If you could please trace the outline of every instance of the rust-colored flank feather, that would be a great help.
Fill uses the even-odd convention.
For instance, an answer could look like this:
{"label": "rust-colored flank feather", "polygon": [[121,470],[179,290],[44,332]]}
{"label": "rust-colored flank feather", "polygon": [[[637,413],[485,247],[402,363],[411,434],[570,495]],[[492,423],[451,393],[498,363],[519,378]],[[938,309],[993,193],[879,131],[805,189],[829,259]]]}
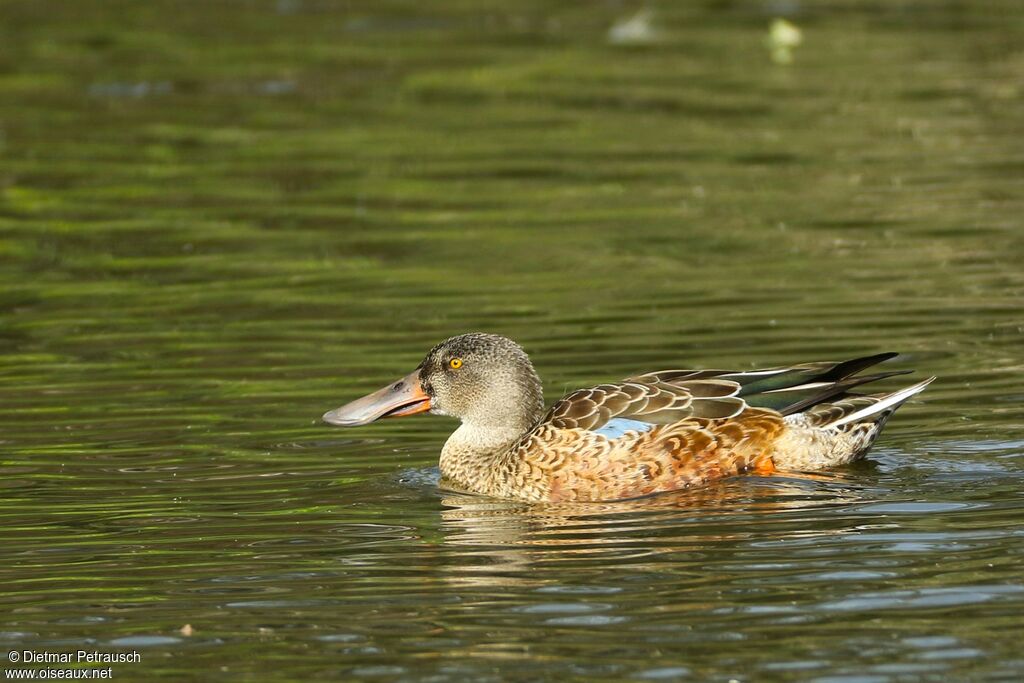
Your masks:
{"label": "rust-colored flank feather", "polygon": [[864,456],[890,415],[907,399],[924,389],[933,378],[891,393],[862,394],[851,391],[857,386],[902,373],[857,374],[896,354],[883,354],[841,362],[822,362],[753,371],[675,370],[647,373],[615,383],[574,391],[544,411],[540,381],[524,351],[512,341],[495,335],[469,334],[451,338],[432,349],[416,371],[397,383],[324,415],[327,422],[348,427],[384,417],[425,411],[458,417],[462,423],[443,447],[439,464],[446,484],[453,488],[491,496],[541,502],[617,500],[700,486],[715,480],[745,474],[770,474],[778,470],[811,471],[845,464]]}

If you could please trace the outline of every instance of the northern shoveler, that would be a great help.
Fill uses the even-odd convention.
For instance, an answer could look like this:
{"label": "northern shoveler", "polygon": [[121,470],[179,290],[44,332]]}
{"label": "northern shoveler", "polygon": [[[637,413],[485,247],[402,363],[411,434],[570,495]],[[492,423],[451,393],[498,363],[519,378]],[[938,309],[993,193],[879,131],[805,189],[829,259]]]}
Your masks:
{"label": "northern shoveler", "polygon": [[720,478],[747,473],[768,474],[779,470],[812,471],[845,464],[864,456],[890,415],[908,399],[924,389],[934,377],[892,393],[861,395],[850,391],[858,386],[904,372],[856,374],[897,354],[886,353],[840,362],[820,362],[751,371],[699,370],[656,371],[572,392],[545,411],[540,380],[526,353],[515,342],[497,335],[474,333],[453,337],[435,346],[411,374],[373,393],[323,415],[324,422],[340,426],[364,425],[378,419],[428,412],[455,417],[462,421],[441,450],[440,469],[444,480],[463,490],[498,497],[540,502],[617,500],[696,486]]}

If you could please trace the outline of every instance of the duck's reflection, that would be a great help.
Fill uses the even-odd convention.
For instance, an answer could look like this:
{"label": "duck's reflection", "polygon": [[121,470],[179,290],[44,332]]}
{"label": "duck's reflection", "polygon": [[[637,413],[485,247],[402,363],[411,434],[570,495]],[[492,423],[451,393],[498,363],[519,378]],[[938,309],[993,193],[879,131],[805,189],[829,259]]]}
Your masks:
{"label": "duck's reflection", "polygon": [[538,582],[537,570],[552,565],[601,563],[603,567],[657,563],[665,554],[680,558],[734,553],[750,540],[803,537],[809,534],[846,533],[846,529],[821,523],[820,515],[807,516],[809,511],[848,506],[869,499],[872,494],[840,473],[728,480],[717,485],[632,500],[598,503],[525,504],[448,491],[442,500],[444,545],[458,550],[458,561],[451,566],[453,582],[477,586],[494,583],[498,574],[503,585],[526,585]]}

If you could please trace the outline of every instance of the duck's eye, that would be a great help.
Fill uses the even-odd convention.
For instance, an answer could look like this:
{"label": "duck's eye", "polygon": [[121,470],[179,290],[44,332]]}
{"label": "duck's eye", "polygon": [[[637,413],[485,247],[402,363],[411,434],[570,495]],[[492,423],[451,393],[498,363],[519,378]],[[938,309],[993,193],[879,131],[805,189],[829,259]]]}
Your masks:
{"label": "duck's eye", "polygon": [[461,368],[463,364],[463,360],[460,358],[454,358],[449,361],[449,367],[456,370]]}

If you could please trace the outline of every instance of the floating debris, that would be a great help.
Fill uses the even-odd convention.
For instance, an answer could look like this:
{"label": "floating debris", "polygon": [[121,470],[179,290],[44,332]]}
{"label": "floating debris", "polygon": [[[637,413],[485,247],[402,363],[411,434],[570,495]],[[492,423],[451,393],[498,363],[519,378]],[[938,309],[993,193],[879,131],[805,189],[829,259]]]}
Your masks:
{"label": "floating debris", "polygon": [[137,99],[152,96],[166,95],[171,93],[173,89],[171,82],[167,81],[152,82],[145,81],[141,82],[113,82],[93,83],[88,88],[88,94],[93,97],[122,98],[132,98]]}
{"label": "floating debris", "polygon": [[658,40],[658,33],[653,24],[653,13],[649,10],[643,10],[627,19],[619,20],[608,30],[608,41],[613,44],[626,45],[639,45],[650,44]]}
{"label": "floating debris", "polygon": [[297,84],[294,80],[279,79],[275,80],[269,80],[261,81],[255,84],[254,88],[257,93],[265,95],[281,95],[293,93],[297,90]]}
{"label": "floating debris", "polygon": [[802,43],[802,32],[796,25],[784,19],[777,18],[770,24],[769,35],[767,42],[770,52],[772,61],[778,64],[791,64],[793,60],[793,50]]}
{"label": "floating debris", "polygon": [[186,624],[178,630],[184,636],[189,637],[193,635],[195,631],[190,624]]}

